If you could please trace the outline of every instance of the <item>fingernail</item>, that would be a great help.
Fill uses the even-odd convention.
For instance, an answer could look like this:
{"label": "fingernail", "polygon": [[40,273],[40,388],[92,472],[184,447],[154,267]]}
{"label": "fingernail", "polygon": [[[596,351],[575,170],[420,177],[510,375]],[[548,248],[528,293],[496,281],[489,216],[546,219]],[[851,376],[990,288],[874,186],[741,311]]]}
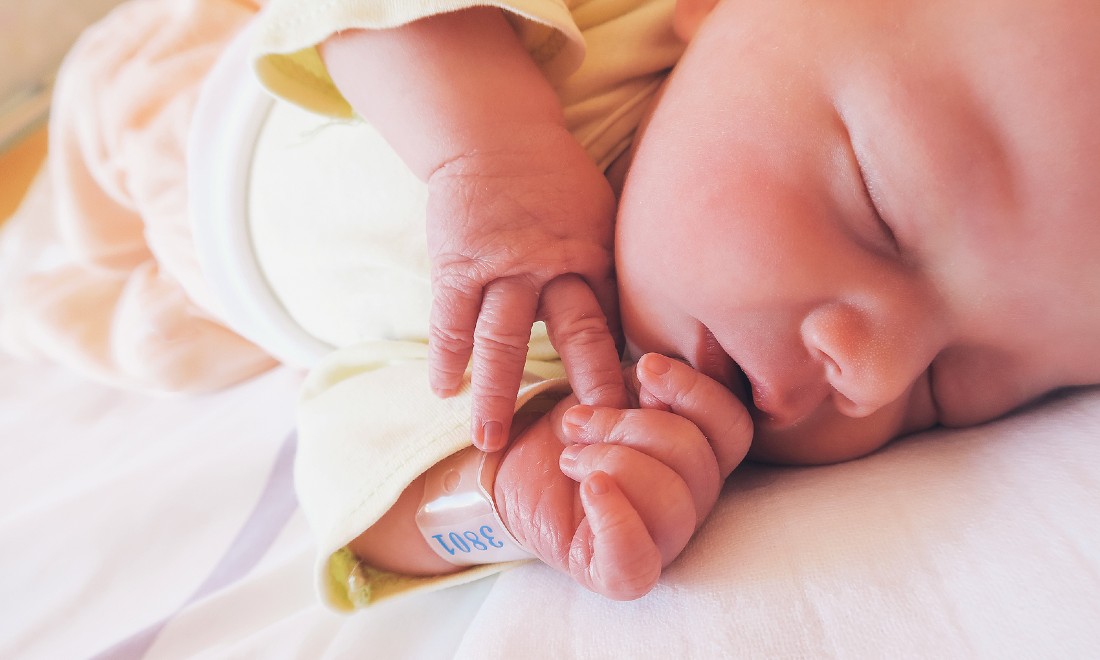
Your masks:
{"label": "fingernail", "polygon": [[570,445],[563,450],[559,459],[560,464],[568,466],[575,464],[580,453],[583,448],[583,445]]}
{"label": "fingernail", "polygon": [[481,447],[487,451],[493,451],[499,448],[503,443],[503,427],[500,421],[490,421],[483,425],[481,431]]}
{"label": "fingernail", "polygon": [[578,429],[583,428],[589,421],[593,417],[594,411],[591,407],[582,405],[576,405],[567,410],[563,416],[563,423]]}
{"label": "fingernail", "polygon": [[609,490],[608,476],[605,472],[595,471],[585,481],[585,485],[590,494],[598,496],[606,494]]}
{"label": "fingernail", "polygon": [[671,367],[670,360],[661,354],[651,353],[644,356],[642,363],[643,368],[651,374],[657,376],[663,375],[669,371]]}

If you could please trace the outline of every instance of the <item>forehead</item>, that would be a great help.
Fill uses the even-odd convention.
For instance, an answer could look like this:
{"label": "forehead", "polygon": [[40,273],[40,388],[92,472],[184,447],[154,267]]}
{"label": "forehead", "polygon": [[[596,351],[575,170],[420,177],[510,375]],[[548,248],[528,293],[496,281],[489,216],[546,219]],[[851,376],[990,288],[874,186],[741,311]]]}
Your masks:
{"label": "forehead", "polygon": [[[841,0],[825,3],[815,0],[778,0],[764,3],[753,0],[721,1],[690,46],[677,71],[706,71],[687,83],[702,92],[724,79],[737,78],[738,84],[767,89],[777,96],[811,80],[831,95],[842,95],[855,79],[893,77],[893,89],[917,88],[955,77],[967,83],[972,103],[1020,101],[1025,95],[1031,108],[1056,105],[1081,108],[1076,116],[1095,118],[1095,94],[1100,78],[1095,74],[1100,55],[1100,4],[1089,0],[1055,0],[1041,4],[1022,0]],[[1036,112],[1035,121],[1041,121],[1044,115]],[[711,94],[716,103],[724,100]]]}

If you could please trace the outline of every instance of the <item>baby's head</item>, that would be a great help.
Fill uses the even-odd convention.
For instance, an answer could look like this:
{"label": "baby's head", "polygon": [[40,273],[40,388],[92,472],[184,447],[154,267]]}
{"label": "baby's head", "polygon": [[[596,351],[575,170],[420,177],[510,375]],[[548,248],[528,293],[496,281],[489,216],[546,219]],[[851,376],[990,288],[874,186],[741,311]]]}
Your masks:
{"label": "baby's head", "polygon": [[679,0],[676,29],[691,41],[641,137],[620,205],[617,253],[624,326],[632,353],[652,351],[678,356],[750,397],[757,428],[753,450],[758,458],[798,462],[832,461],[862,455],[899,435],[941,424],[955,427],[987,421],[1059,387],[1100,382],[1100,74],[1100,4],[1089,0],[924,0],[815,2],[806,0]]}

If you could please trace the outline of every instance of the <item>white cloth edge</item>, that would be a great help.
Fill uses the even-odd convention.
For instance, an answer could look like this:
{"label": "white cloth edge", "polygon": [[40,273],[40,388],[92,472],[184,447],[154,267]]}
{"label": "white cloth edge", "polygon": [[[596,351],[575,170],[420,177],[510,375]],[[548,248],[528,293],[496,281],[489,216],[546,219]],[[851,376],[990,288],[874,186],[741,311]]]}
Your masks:
{"label": "white cloth edge", "polygon": [[260,85],[249,68],[248,59],[254,27],[250,25],[233,40],[204,82],[197,102],[188,140],[188,193],[192,229],[200,267],[216,297],[219,309],[214,310],[230,328],[261,347],[283,363],[300,368],[310,368],[335,348],[305,331],[285,310],[270,287],[254,254],[248,223],[248,186],[253,148],[274,101]]}

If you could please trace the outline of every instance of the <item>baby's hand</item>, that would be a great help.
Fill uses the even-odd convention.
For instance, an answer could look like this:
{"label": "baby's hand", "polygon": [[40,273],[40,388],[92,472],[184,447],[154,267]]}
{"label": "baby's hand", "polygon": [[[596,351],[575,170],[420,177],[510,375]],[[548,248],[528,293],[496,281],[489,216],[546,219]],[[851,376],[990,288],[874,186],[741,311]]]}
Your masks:
{"label": "baby's hand", "polygon": [[[614,284],[611,280],[614,198],[607,180],[568,131],[559,125],[500,127],[493,144],[444,164],[429,177],[428,243],[432,266],[433,304],[429,339],[431,387],[444,397],[459,389],[472,353],[472,430],[475,446],[492,451],[505,446],[526,357],[532,324],[537,318],[546,320],[551,336],[569,367],[569,347],[586,354],[587,361],[573,360],[574,365],[594,363],[601,370],[609,355],[618,379],[618,359],[604,314],[615,312]],[[579,274],[564,286],[557,285],[566,274]],[[614,398],[596,403],[622,405]],[[599,305],[587,305],[594,292]]]}
{"label": "baby's hand", "polygon": [[[494,491],[503,520],[523,546],[591,590],[614,599],[631,599],[646,594],[655,584],[663,568],[678,555],[715,504],[725,478],[744,459],[752,437],[752,421],[742,404],[723,386],[685,365],[651,353],[636,366],[638,396],[643,408],[630,410],[579,406],[571,397],[522,434],[502,461]],[[554,425],[566,442],[573,443],[563,447]]]}

